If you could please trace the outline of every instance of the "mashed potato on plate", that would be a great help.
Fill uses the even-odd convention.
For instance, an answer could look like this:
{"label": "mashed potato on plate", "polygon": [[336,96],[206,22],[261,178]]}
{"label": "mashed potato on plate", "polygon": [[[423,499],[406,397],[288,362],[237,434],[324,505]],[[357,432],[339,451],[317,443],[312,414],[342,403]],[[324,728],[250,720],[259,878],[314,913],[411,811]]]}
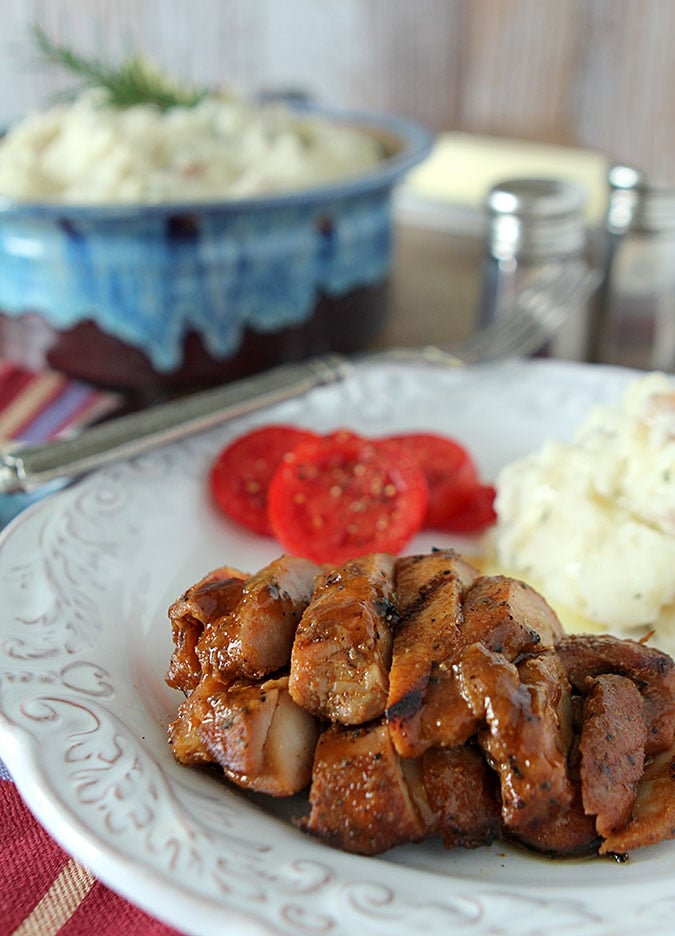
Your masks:
{"label": "mashed potato on plate", "polygon": [[99,91],[88,91],[68,105],[57,106],[28,117],[0,140],[0,197],[29,201],[52,201],[81,204],[112,203],[153,203],[247,197],[304,189],[364,172],[383,160],[382,146],[373,137],[362,131],[312,115],[299,114],[283,104],[258,105],[232,95],[209,95],[193,107],[175,107],[163,112],[148,104],[119,109],[107,104]]}
{"label": "mashed potato on plate", "polygon": [[665,375],[653,373],[633,381],[621,402],[593,409],[571,443],[549,441],[538,451],[505,467],[497,480],[497,519],[493,542],[496,564],[522,577],[541,590],[565,619],[566,612],[625,636],[639,636],[654,628],[655,643],[672,650],[675,638],[675,388]]}

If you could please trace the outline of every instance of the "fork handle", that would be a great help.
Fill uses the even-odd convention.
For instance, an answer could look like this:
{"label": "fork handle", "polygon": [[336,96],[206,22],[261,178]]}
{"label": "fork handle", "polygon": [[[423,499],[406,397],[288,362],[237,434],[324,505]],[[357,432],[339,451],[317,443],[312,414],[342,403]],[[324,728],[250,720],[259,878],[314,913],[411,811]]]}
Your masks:
{"label": "fork handle", "polygon": [[300,363],[281,366],[239,381],[116,418],[92,427],[75,437],[34,446],[7,450],[0,457],[0,494],[32,490],[63,477],[73,478],[117,460],[134,456],[161,444],[166,444],[209,429],[228,420],[306,393],[317,387],[341,381],[349,370],[348,360],[338,355],[326,355]]}

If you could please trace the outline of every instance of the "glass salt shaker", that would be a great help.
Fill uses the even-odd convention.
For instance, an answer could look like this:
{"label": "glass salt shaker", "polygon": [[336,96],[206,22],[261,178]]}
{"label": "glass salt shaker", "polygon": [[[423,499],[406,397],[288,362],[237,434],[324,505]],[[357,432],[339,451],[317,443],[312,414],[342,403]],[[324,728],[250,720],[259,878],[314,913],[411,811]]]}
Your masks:
{"label": "glass salt shaker", "polygon": [[[567,267],[588,266],[585,212],[587,197],[584,189],[577,184],[559,179],[535,178],[518,178],[503,181],[491,188],[485,201],[486,227],[481,296],[478,314],[479,326],[483,327],[510,307],[519,293],[530,288],[545,287],[546,281],[557,277]],[[566,320],[546,349],[551,356],[585,360],[588,352],[587,304],[583,302],[569,310]]]}
{"label": "glass salt shaker", "polygon": [[603,266],[603,283],[598,293],[594,319],[592,359],[600,362],[673,372],[675,368],[675,189],[651,185],[643,172],[628,165],[613,165],[608,176],[609,189],[606,222],[606,251]]}

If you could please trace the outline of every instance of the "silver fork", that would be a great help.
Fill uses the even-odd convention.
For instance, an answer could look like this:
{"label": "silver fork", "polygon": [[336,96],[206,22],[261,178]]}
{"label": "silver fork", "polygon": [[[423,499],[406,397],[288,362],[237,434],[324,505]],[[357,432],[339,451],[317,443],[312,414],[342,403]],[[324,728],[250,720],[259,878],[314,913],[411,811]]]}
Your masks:
{"label": "silver fork", "polygon": [[511,308],[506,310],[487,326],[475,332],[462,342],[445,347],[430,346],[410,349],[402,348],[388,349],[373,356],[379,359],[415,362],[423,361],[441,366],[456,365],[468,365],[528,356],[540,350],[553,338],[568,316],[570,309],[586,300],[601,281],[599,272],[588,268],[585,264],[569,264],[563,270],[557,269],[541,276],[518,296]]}
{"label": "silver fork", "polygon": [[574,266],[560,274],[542,279],[520,294],[512,308],[504,312],[491,324],[459,344],[445,348],[389,349],[352,360],[338,355],[329,355],[296,364],[285,365],[230,384],[114,419],[91,428],[72,438],[24,448],[10,448],[0,454],[0,494],[33,490],[60,478],[74,478],[116,460],[132,457],[150,449],[209,429],[226,421],[306,393],[315,388],[341,381],[362,361],[394,361],[413,364],[423,362],[444,367],[490,362],[530,354],[542,348],[560,327],[572,306],[588,297],[597,283],[597,275],[586,267]]}

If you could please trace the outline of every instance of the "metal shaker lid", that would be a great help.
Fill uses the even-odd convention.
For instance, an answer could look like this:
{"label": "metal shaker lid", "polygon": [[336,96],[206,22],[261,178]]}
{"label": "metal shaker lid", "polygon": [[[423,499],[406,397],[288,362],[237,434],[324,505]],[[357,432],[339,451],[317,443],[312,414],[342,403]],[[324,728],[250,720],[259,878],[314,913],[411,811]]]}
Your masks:
{"label": "metal shaker lid", "polygon": [[491,188],[485,203],[488,219],[488,242],[491,253],[499,259],[519,258],[538,259],[569,256],[582,252],[586,243],[586,231],[584,213],[587,197],[583,188],[571,182],[558,179],[534,178],[504,180]]}
{"label": "metal shaker lid", "polygon": [[675,231],[675,188],[668,188],[651,184],[644,172],[632,166],[620,164],[616,164],[609,169],[608,180],[610,190],[607,216],[607,228],[611,233],[622,234],[629,230],[645,233],[656,233],[670,231]]}

